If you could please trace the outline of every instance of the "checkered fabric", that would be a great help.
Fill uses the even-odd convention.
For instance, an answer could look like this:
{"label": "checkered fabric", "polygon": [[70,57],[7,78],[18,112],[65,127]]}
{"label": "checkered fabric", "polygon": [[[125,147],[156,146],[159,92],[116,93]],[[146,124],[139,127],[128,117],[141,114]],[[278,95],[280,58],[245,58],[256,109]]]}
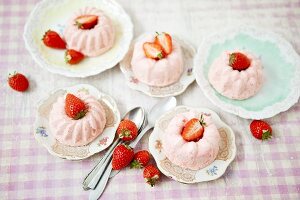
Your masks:
{"label": "checkered fabric", "polygon": [[[125,113],[128,109],[140,105],[148,109],[159,99],[149,97],[139,92],[131,90],[124,84],[125,80],[118,67],[106,71],[99,75],[83,79],[68,78],[58,75],[52,74],[36,65],[25,48],[22,37],[24,25],[30,12],[38,1],[34,0],[0,0],[0,72],[1,76],[0,95],[0,199],[88,199],[88,192],[82,191],[81,184],[83,178],[93,166],[99,155],[80,161],[68,161],[50,155],[45,148],[38,144],[34,139],[32,126],[34,122],[37,102],[46,96],[51,90],[80,83],[88,83],[109,94],[117,101],[121,113]],[[224,175],[218,180],[196,184],[182,184],[163,176],[160,183],[153,188],[144,183],[141,170],[124,170],[110,180],[101,198],[129,200],[138,199],[239,199],[243,200],[262,199],[300,199],[300,102],[287,111],[267,120],[274,129],[274,137],[271,141],[263,142],[255,140],[249,132],[249,121],[222,111],[209,102],[195,82],[185,92],[177,98],[180,104],[198,107],[207,107],[217,112],[223,120],[231,126],[236,135],[237,155],[235,160],[229,167]],[[253,0],[207,1],[191,0],[187,1],[163,0],[151,0],[147,1],[139,0],[120,0],[119,2],[133,19],[135,36],[145,31],[163,30],[175,33],[196,46],[200,44],[203,37],[222,28],[236,24],[246,24],[267,28],[282,35],[292,44],[298,53],[300,53],[300,0]],[[30,90],[25,93],[19,93],[11,90],[7,84],[7,74],[16,70],[23,73],[30,77]],[[147,148],[148,136],[145,136],[138,148]]]}

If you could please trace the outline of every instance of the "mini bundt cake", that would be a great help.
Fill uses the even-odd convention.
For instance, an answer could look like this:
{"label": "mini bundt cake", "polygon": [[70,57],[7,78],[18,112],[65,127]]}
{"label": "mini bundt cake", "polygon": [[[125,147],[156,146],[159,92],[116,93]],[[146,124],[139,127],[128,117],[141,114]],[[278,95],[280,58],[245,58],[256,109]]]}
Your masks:
{"label": "mini bundt cake", "polygon": [[153,86],[158,86],[160,87],[167,86],[176,82],[180,79],[181,75],[184,70],[183,57],[180,45],[176,41],[172,40],[171,52],[168,52],[168,56],[166,53],[162,52],[157,59],[150,58],[145,52],[144,44],[147,43],[150,45],[156,46],[158,45],[154,43],[156,39],[156,34],[148,34],[134,45],[134,49],[132,58],[131,62],[132,70],[137,79],[142,82],[148,85]]}
{"label": "mini bundt cake", "polygon": [[[160,138],[162,142],[162,149],[168,159],[173,163],[181,167],[193,170],[198,170],[203,168],[209,165],[215,160],[219,150],[220,136],[218,131],[212,120],[211,116],[205,115],[203,114],[201,118],[204,130],[202,133],[201,138],[199,138],[195,141],[186,141],[182,134],[184,129],[190,121],[197,118],[198,119],[200,114],[191,111],[189,112],[181,113],[172,118],[165,132],[160,132]],[[195,131],[196,126],[194,126],[192,131]]]}
{"label": "mini bundt cake", "polygon": [[[73,49],[82,53],[87,56],[93,57],[94,56],[99,56],[107,51],[113,46],[115,38],[115,30],[110,19],[100,10],[96,8],[91,7],[87,7],[80,10],[75,13],[67,23],[66,27],[64,31],[64,37],[67,44],[68,49]],[[97,16],[98,18],[96,25],[90,29],[82,29],[78,27],[78,22],[76,25],[76,19],[83,16]]]}
{"label": "mini bundt cake", "polygon": [[105,110],[97,99],[92,96],[88,94],[83,93],[79,93],[75,95],[84,103],[87,109],[84,113],[80,112],[81,116],[77,120],[70,117],[66,111],[66,97],[59,97],[53,105],[52,109],[49,116],[49,124],[51,132],[56,139],[60,142],[65,145],[74,146],[82,146],[87,144],[91,142],[100,135],[103,131],[106,123],[106,119]]}
{"label": "mini bundt cake", "polygon": [[[246,52],[241,51],[237,53],[233,52],[225,52],[220,55],[213,63],[210,68],[208,76],[209,81],[214,88],[221,94],[226,97],[232,99],[241,100],[246,99],[256,94],[260,89],[263,83],[263,74],[262,65],[260,59],[251,54]],[[242,58],[236,58],[237,61],[233,61],[235,58],[233,58],[234,55]],[[246,64],[246,67],[242,66]]]}

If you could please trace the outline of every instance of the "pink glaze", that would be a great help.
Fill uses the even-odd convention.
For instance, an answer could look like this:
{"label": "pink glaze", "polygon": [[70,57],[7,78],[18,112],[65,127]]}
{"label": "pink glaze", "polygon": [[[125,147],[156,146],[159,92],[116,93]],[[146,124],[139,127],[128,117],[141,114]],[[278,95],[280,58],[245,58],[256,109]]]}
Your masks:
{"label": "pink glaze", "polygon": [[209,81],[214,88],[222,95],[231,99],[235,99],[240,100],[246,99],[254,95],[258,92],[261,87],[263,83],[263,76],[262,65],[260,59],[249,53],[241,51],[237,51],[246,55],[251,61],[250,67],[245,70],[240,71],[236,70],[233,70],[231,66],[229,66],[229,59],[231,52],[225,52],[221,53],[221,56],[216,59],[213,63],[211,67],[208,75]]}
{"label": "pink glaze", "polygon": [[[86,7],[76,12],[69,20],[66,25],[64,32],[64,37],[67,44],[68,49],[73,49],[79,51],[85,55],[91,57],[101,55],[107,51],[113,46],[115,38],[115,31],[110,19],[100,10],[96,8],[90,7]],[[79,28],[75,25],[75,19],[83,15],[98,15],[98,24],[94,28],[87,30],[83,30]]]}
{"label": "pink glaze", "polygon": [[203,115],[206,126],[204,130],[203,138],[196,142],[188,142],[183,139],[181,135],[182,130],[184,126],[187,121],[193,118],[199,118],[201,114],[197,114],[193,112],[187,112],[176,115],[170,122],[165,132],[161,132],[160,137],[162,141],[163,151],[168,159],[173,163],[184,168],[195,170],[201,169],[207,166],[212,163],[215,159],[218,153],[219,149],[220,137],[219,133],[210,116]]}
{"label": "pink glaze", "polygon": [[132,58],[131,62],[132,70],[137,79],[142,82],[148,85],[153,86],[166,86],[174,83],[178,81],[184,69],[183,62],[183,57],[180,45],[176,41],[172,40],[172,52],[167,57],[160,60],[156,60],[152,59],[146,57],[143,48],[143,44],[146,42],[154,42],[156,34],[149,34],[143,38],[134,45],[134,49]]}
{"label": "pink glaze", "polygon": [[52,109],[49,116],[49,124],[51,132],[56,139],[60,142],[65,145],[74,146],[82,146],[87,144],[91,142],[96,138],[103,132],[106,122],[105,111],[100,103],[97,99],[90,95],[83,93],[76,94],[76,96],[85,102],[88,107],[88,111],[84,117],[78,120],[75,120],[67,116],[65,112],[65,97],[59,97],[53,105]]}

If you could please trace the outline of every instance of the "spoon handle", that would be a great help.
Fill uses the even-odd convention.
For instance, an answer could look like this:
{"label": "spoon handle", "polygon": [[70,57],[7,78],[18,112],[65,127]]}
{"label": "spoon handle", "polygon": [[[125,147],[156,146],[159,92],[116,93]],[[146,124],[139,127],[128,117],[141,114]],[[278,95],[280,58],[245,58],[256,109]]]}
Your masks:
{"label": "spoon handle", "polygon": [[[110,159],[106,159],[110,157],[113,151],[113,150],[121,141],[120,139],[116,139],[115,141],[110,147],[105,154],[98,162],[95,166],[84,179],[83,183],[82,184],[84,190],[94,189],[96,186],[98,181],[96,182],[95,180],[99,180],[99,179],[101,176],[104,170],[103,166],[107,166],[105,165],[103,165],[109,161],[106,161]],[[96,174],[98,178],[96,179]]]}

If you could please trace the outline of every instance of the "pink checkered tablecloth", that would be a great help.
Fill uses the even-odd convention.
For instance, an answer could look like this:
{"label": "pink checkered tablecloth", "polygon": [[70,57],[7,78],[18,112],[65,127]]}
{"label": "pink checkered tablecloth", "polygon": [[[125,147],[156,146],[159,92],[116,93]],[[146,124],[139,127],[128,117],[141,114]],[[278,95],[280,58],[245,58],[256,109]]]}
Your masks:
{"label": "pink checkered tablecloth", "polygon": [[[0,199],[88,199],[88,193],[82,190],[81,183],[83,178],[98,159],[99,155],[80,161],[68,161],[50,155],[47,150],[37,143],[33,136],[33,124],[35,116],[37,102],[54,89],[80,83],[90,83],[102,91],[111,95],[116,101],[122,114],[134,106],[143,106],[148,110],[158,99],[149,97],[136,91],[131,90],[124,83],[124,78],[118,67],[106,71],[99,75],[83,79],[73,79],[49,73],[36,65],[25,48],[22,37],[24,25],[30,12],[39,0],[0,0],[0,69],[1,75],[0,98]],[[236,158],[222,177],[214,181],[188,185],[179,183],[163,176],[160,183],[153,188],[145,184],[142,175],[142,171],[125,169],[110,181],[101,198],[108,199],[219,199],[300,199],[300,104],[298,103],[286,112],[280,114],[267,120],[271,125],[274,131],[274,138],[270,141],[263,143],[254,139],[250,134],[248,128],[250,121],[224,112],[213,105],[205,98],[197,84],[193,83],[184,94],[177,97],[180,104],[197,107],[207,107],[217,112],[224,121],[232,127],[236,136],[237,154]],[[300,53],[300,0],[257,0],[203,1],[193,0],[185,1],[163,0],[151,0],[147,1],[139,0],[120,0],[119,2],[133,19],[135,36],[145,31],[160,30],[167,30],[185,38],[197,47],[204,36],[221,28],[240,23],[253,25],[266,28],[282,35],[292,44],[298,53]],[[19,71],[29,76],[31,86],[29,91],[23,94],[12,91],[7,85],[8,72]],[[137,149],[147,148],[148,136],[145,136]]]}

